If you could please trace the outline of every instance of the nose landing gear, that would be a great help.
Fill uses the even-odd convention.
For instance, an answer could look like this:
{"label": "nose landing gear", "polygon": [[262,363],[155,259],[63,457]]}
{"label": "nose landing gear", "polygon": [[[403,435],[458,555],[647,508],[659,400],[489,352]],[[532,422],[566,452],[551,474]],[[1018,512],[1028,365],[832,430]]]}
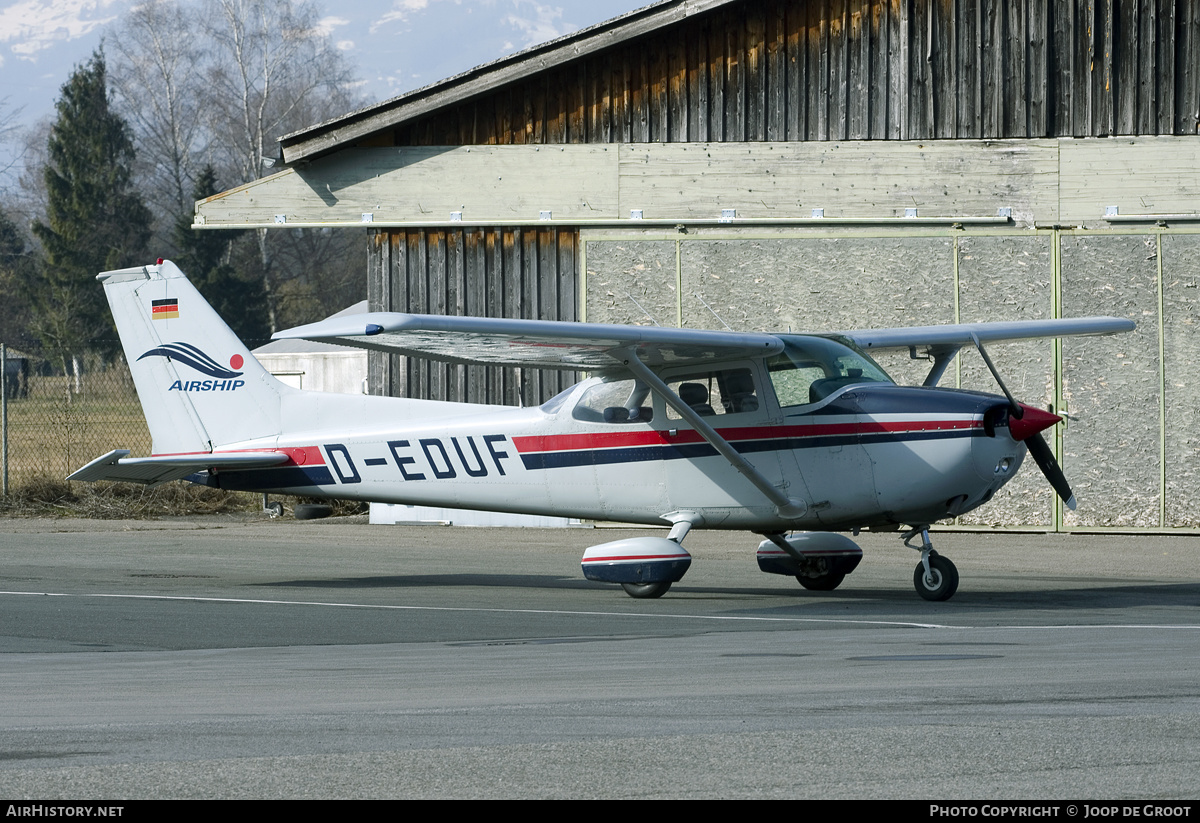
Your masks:
{"label": "nose landing gear", "polygon": [[[954,595],[958,587],[959,579],[957,568],[950,560],[940,555],[933,549],[927,526],[919,526],[906,533],[903,537],[905,545],[921,552],[922,556],[914,571],[914,586],[918,594],[924,599],[930,601],[946,601]],[[922,541],[921,545],[914,545],[912,539],[920,534]]]}

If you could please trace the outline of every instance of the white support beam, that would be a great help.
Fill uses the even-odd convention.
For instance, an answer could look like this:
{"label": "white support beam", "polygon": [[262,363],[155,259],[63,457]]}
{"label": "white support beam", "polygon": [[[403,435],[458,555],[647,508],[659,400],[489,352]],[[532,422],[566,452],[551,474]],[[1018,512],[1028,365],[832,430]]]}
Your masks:
{"label": "white support beam", "polygon": [[195,227],[393,226],[593,224],[627,222],[633,212],[641,215],[638,226],[748,222],[785,224],[887,222],[915,209],[920,216],[908,223],[1012,222],[1023,227],[1038,225],[1107,226],[1105,206],[1118,203],[1122,215],[1139,211],[1197,213],[1200,209],[1180,193],[1200,191],[1200,142],[1188,137],[1151,138],[995,140],[523,145],[347,149],[198,202]]}

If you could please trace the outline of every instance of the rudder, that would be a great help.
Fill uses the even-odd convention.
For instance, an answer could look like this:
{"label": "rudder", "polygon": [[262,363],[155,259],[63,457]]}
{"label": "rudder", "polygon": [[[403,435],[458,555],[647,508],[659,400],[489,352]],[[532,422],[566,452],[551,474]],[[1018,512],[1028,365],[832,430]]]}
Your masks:
{"label": "rudder", "polygon": [[100,275],[153,440],[152,452],[157,455],[208,452],[219,446],[278,435],[280,428],[280,399],[290,389],[274,379],[260,364],[175,265],[162,260],[156,265],[100,273]]}

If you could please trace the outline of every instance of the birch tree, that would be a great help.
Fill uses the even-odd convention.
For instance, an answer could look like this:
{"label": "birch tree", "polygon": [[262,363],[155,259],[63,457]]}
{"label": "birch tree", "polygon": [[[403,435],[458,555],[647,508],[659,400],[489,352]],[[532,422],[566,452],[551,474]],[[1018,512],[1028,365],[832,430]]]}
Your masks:
{"label": "birch tree", "polygon": [[113,85],[118,104],[132,126],[138,145],[138,175],[148,200],[169,227],[180,214],[192,214],[191,193],[197,172],[213,134],[203,110],[206,104],[206,53],[201,39],[195,36],[199,25],[195,10],[175,0],[157,1],[134,6],[109,34],[108,42],[114,56]]}
{"label": "birch tree", "polygon": [[[273,2],[266,0],[207,0],[203,17],[212,62],[209,71],[209,110],[223,137],[213,145],[223,154],[216,159],[243,183],[258,179],[270,170],[263,161],[274,154],[277,137],[346,111],[355,102],[350,93],[354,74],[332,43],[317,31],[317,7],[307,3]],[[280,284],[289,273],[281,270],[271,246],[294,241],[261,228],[256,233],[261,278],[266,299],[271,332],[280,328]]]}
{"label": "birch tree", "polygon": [[[147,0],[128,13],[110,33],[119,103],[134,127],[139,157],[139,179],[156,211],[156,248],[171,256],[191,249],[174,227],[191,222],[194,211],[192,193],[204,168],[211,166],[224,185],[237,186],[274,172],[263,160],[276,154],[278,137],[351,110],[361,102],[354,94],[354,72],[342,53],[320,29],[318,9],[312,3],[287,0]],[[325,278],[324,260],[344,258],[350,245],[345,237],[287,229],[252,232],[237,240],[231,256],[239,262],[239,275],[261,281],[270,330],[309,319],[294,296],[298,291],[313,292],[311,280]]]}

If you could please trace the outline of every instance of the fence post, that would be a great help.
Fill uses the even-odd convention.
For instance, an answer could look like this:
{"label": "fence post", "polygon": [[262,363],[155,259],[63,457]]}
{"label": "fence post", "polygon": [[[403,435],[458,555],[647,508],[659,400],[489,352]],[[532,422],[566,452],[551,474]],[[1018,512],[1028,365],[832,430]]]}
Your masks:
{"label": "fence post", "polygon": [[7,404],[7,357],[6,344],[0,342],[0,479],[0,494],[7,496],[9,492],[8,437]]}

